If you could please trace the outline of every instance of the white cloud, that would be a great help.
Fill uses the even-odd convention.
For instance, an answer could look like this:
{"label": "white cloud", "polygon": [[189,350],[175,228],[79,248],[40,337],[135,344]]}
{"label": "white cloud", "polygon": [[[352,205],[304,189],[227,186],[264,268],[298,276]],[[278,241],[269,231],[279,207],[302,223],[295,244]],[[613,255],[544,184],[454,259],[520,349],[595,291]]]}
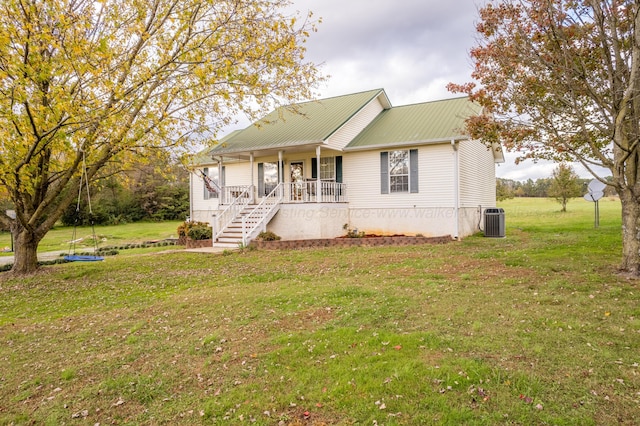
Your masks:
{"label": "white cloud", "polygon": [[[396,106],[459,96],[448,92],[445,87],[449,82],[462,83],[471,81],[472,64],[468,52],[476,44],[475,33],[478,5],[486,0],[445,1],[441,0],[293,0],[292,10],[299,10],[303,15],[310,10],[314,12],[314,18],[323,18],[317,33],[312,33],[307,45],[307,58],[317,64],[323,63],[322,72],[332,77],[319,88],[321,98],[380,88],[385,89],[392,104]],[[550,176],[555,165],[551,163],[526,161],[517,166],[513,161],[516,155],[508,154],[506,163],[497,168],[497,176],[517,180],[545,178]],[[575,166],[581,176],[588,176],[583,169]]]}

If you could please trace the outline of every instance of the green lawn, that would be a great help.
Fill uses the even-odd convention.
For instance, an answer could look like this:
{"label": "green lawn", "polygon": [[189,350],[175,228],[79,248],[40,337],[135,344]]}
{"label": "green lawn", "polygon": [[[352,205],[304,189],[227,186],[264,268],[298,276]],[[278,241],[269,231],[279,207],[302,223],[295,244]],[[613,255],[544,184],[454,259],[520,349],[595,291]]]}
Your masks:
{"label": "green lawn", "polygon": [[218,255],[181,252],[136,256],[113,256],[100,263],[54,265],[27,279],[0,278],[0,424],[221,424],[298,425],[534,424],[577,425],[636,424],[640,411],[640,294],[637,281],[617,275],[620,252],[620,207],[618,201],[602,200],[600,228],[593,228],[593,204],[580,200],[571,201],[565,214],[552,201],[517,199],[499,204],[506,209],[507,237],[503,239],[476,237],[436,246],[234,252]]}
{"label": "green lawn", "polygon": [[[124,243],[139,243],[152,240],[160,240],[168,238],[177,238],[177,228],[181,221],[169,221],[165,222],[144,222],[110,226],[94,226],[96,236],[99,241],[99,247],[112,246]],[[74,232],[73,227],[56,227],[48,233],[39,245],[38,252],[69,250]],[[93,229],[89,227],[76,227],[75,233],[77,241],[76,250],[80,251],[84,248],[93,248]],[[0,232],[0,248],[11,248],[11,235],[7,232]]]}

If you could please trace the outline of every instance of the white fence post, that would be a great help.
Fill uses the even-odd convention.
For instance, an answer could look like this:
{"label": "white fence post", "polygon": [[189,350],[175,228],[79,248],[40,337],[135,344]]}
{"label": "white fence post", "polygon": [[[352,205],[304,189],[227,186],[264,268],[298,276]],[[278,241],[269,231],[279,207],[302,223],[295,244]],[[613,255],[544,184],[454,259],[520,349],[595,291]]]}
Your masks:
{"label": "white fence post", "polygon": [[246,245],[247,236],[246,227],[246,216],[243,216],[242,219],[242,246],[245,247]]}

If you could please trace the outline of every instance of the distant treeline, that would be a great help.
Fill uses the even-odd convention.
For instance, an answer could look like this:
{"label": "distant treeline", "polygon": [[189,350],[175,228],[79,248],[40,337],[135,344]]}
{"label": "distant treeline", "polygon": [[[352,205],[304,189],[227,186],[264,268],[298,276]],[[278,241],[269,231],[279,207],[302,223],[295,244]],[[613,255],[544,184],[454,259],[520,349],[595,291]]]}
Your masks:
{"label": "distant treeline", "polygon": [[[549,190],[552,184],[553,178],[542,178],[535,180],[529,179],[525,181],[519,181],[508,179],[497,178],[496,183],[496,192],[498,200],[502,200],[517,197],[550,197]],[[577,179],[582,187],[582,194],[588,193],[588,184],[592,179]],[[605,190],[605,196],[615,196],[616,192],[611,186],[607,186]]]}

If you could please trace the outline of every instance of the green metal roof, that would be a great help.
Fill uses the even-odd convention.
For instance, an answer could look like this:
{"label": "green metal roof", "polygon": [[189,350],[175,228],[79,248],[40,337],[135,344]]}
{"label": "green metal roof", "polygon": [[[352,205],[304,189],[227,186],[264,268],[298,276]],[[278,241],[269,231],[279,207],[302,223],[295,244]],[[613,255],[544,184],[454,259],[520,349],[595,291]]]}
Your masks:
{"label": "green metal roof", "polygon": [[282,107],[275,110],[259,121],[225,139],[217,146],[210,150],[209,155],[213,156],[220,155],[322,143],[361,109],[378,96],[383,95],[386,103],[387,101],[383,89],[379,89],[298,104],[294,105],[297,112],[292,112],[290,107]]}
{"label": "green metal roof", "polygon": [[352,141],[346,146],[344,150],[360,150],[415,143],[441,142],[468,138],[464,132],[464,119],[479,112],[479,107],[464,97],[397,107],[383,111]]}

